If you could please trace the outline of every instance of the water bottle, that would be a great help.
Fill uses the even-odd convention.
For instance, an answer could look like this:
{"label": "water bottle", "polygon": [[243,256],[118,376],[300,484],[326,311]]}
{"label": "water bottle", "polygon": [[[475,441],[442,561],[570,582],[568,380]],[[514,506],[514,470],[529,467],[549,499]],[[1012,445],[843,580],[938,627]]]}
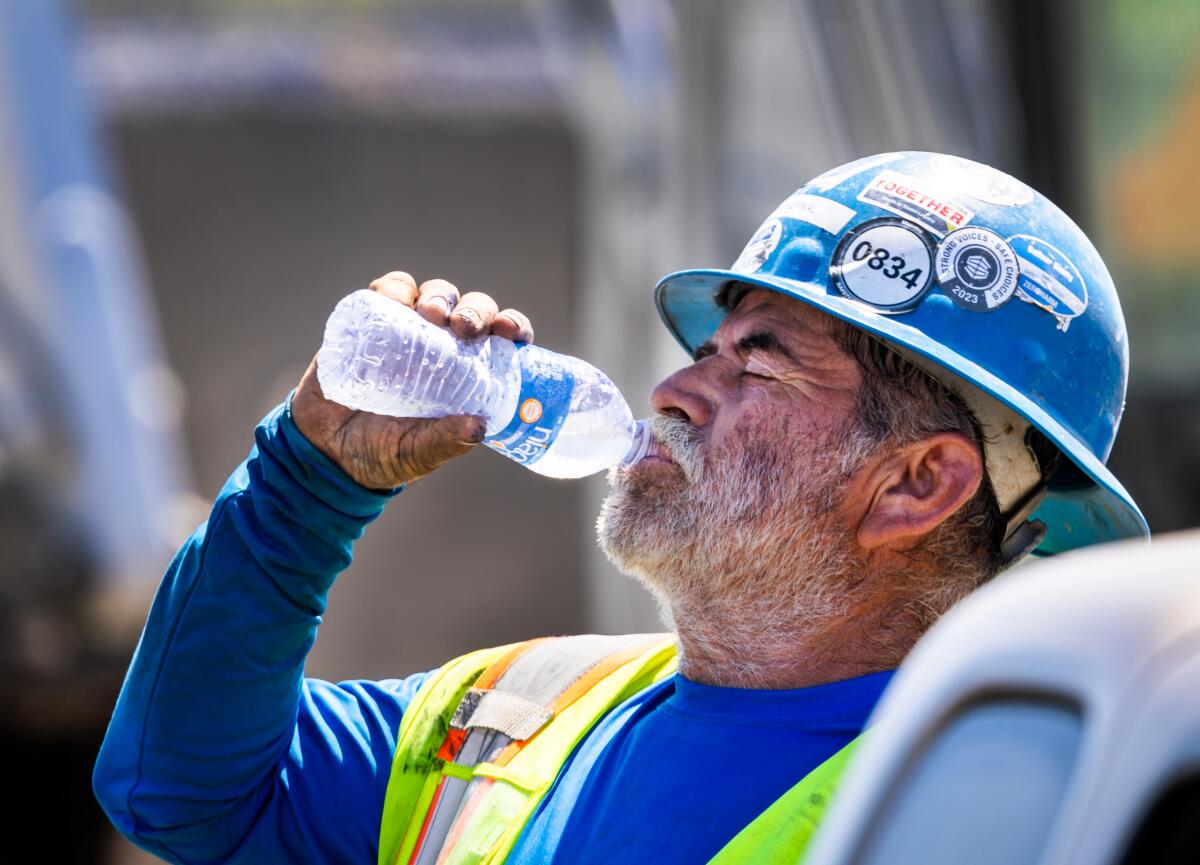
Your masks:
{"label": "water bottle", "polygon": [[329,317],[317,359],[319,383],[326,397],[348,408],[397,417],[424,418],[469,414],[487,418],[485,445],[541,475],[558,478],[581,478],[619,463],[635,463],[648,449],[650,436],[644,422],[636,421],[620,392],[606,375],[586,362],[532,345],[524,345],[496,336],[464,341],[421,317],[415,310],[371,290],[359,290],[342,299]]}

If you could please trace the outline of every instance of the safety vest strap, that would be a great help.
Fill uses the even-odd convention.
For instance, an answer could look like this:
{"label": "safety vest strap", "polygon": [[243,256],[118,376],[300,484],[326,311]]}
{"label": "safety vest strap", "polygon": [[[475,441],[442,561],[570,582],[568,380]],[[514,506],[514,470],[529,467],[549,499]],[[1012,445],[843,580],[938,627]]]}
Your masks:
{"label": "safety vest strap", "polygon": [[[426,682],[403,715],[381,821],[378,865],[496,865],[503,862],[578,742],[613,707],[676,670],[675,643],[665,634],[613,637],[589,635],[538,640],[471,653],[447,664]],[[723,847],[709,865],[755,862],[770,865],[795,865],[804,853],[859,739],[854,740],[800,781]]]}
{"label": "safety vest strap", "polygon": [[425,682],[403,714],[386,792],[380,831],[378,865],[391,865],[407,860],[405,851],[411,851],[417,840],[412,827],[418,828],[431,803],[440,774],[437,751],[449,728],[450,718],[468,687],[507,654],[521,648],[523,643],[477,651],[460,657],[443,666]]}
{"label": "safety vest strap", "polygon": [[577,743],[609,709],[675,670],[675,647],[668,634],[615,636],[589,635],[539,640],[473,653],[450,663],[427,681],[403,716],[385,802],[380,835],[379,865],[465,865],[502,861]]}
{"label": "safety vest strap", "polygon": [[733,838],[710,860],[709,865],[740,865],[751,862],[767,865],[799,865],[853,754],[863,739],[861,734],[803,778]]}

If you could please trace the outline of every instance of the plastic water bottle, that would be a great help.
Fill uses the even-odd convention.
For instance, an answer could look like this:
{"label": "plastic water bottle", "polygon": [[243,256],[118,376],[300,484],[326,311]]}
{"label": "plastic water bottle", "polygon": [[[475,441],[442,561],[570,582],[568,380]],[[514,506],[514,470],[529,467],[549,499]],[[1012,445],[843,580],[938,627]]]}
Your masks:
{"label": "plastic water bottle", "polygon": [[617,464],[635,462],[646,453],[650,437],[643,421],[635,421],[625,400],[608,376],[586,362],[532,345],[521,345],[497,336],[462,342],[447,329],[431,324],[412,309],[370,290],[359,290],[341,300],[329,318],[317,360],[319,382],[326,397],[349,408],[398,417],[426,418],[465,414],[487,418],[485,445],[539,474],[559,478],[581,478]]}

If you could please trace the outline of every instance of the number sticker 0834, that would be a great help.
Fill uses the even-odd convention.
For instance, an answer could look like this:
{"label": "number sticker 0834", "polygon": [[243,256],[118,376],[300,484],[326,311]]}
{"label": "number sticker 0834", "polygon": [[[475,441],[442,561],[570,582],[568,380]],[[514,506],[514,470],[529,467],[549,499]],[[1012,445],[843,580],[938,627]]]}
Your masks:
{"label": "number sticker 0834", "polygon": [[931,242],[920,228],[903,220],[886,218],[867,221],[845,235],[834,252],[830,272],[834,284],[844,296],[867,304],[883,312],[902,312],[914,308],[931,286],[933,272],[933,251]]}

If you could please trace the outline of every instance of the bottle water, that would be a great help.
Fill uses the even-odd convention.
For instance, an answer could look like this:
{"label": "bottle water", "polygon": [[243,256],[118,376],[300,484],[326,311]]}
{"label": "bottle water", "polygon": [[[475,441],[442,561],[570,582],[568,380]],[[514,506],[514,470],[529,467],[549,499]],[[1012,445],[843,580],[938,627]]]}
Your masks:
{"label": "bottle water", "polygon": [[426,418],[465,414],[485,417],[487,424],[484,444],[542,476],[577,479],[617,464],[637,462],[647,451],[650,437],[644,422],[635,421],[625,399],[607,376],[582,360],[495,336],[468,341],[459,340],[449,330],[430,323],[412,309],[371,290],[359,290],[341,300],[329,318],[317,360],[319,382],[326,397],[348,408],[397,417]]}

